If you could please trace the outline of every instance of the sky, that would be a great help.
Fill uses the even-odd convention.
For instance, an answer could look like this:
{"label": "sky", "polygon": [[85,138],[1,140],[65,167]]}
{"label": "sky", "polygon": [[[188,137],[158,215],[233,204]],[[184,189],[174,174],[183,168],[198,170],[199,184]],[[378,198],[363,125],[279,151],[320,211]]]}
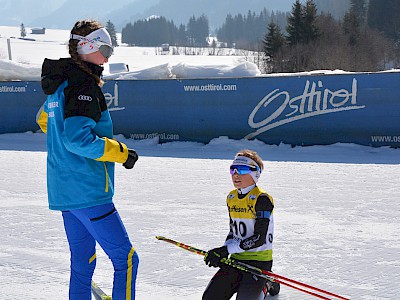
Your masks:
{"label": "sky", "polygon": [[[264,160],[265,169],[258,184],[274,196],[275,208],[274,272],[287,277],[354,299],[368,300],[397,299],[400,294],[400,217],[399,204],[400,150],[387,147],[375,148],[351,144],[338,144],[326,146],[294,147],[287,145],[267,145],[259,141],[233,140],[221,136],[206,144],[191,142],[175,142],[159,144],[157,139],[133,140],[116,135],[117,139],[136,149],[140,157],[133,170],[127,170],[118,164],[116,168],[116,190],[114,200],[141,261],[137,281],[137,300],[199,300],[215,270],[206,266],[201,257],[155,239],[158,234],[206,250],[222,245],[229,230],[229,221],[225,202],[226,196],[233,188],[228,169],[236,151],[247,148],[257,151]],[[66,300],[68,295],[69,253],[60,213],[48,209],[46,189],[46,136],[42,133],[0,134],[0,158],[1,164],[0,183],[0,273],[1,299],[10,300],[34,299],[43,300]],[[159,65],[184,63],[200,66],[237,66],[237,61],[228,56],[209,61],[207,56],[173,57],[156,55],[143,49],[142,55],[137,55],[130,65],[138,70]],[[49,38],[49,42],[40,41],[15,47],[19,57],[30,61],[20,75],[40,65],[44,54],[60,55],[63,45],[55,43]],[[97,263],[94,279],[108,294],[112,286],[112,264],[98,246]],[[281,293],[272,299],[282,300],[317,299],[289,288],[282,287]],[[2,52],[4,39],[0,39],[0,49]],[[115,61],[121,59],[116,54]]]}

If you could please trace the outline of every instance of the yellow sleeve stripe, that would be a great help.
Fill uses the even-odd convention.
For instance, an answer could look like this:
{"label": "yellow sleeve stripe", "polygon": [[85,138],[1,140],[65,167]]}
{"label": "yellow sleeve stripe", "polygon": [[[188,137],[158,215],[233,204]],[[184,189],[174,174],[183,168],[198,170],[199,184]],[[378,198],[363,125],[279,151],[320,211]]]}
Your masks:
{"label": "yellow sleeve stripe", "polygon": [[126,145],[115,140],[107,138],[102,138],[104,141],[104,151],[102,156],[96,159],[98,161],[104,161],[122,163],[126,162],[128,155],[128,150]]}
{"label": "yellow sleeve stripe", "polygon": [[40,112],[40,114],[38,114],[36,122],[40,126],[41,130],[45,133],[47,133],[47,128],[48,114],[42,109]]}

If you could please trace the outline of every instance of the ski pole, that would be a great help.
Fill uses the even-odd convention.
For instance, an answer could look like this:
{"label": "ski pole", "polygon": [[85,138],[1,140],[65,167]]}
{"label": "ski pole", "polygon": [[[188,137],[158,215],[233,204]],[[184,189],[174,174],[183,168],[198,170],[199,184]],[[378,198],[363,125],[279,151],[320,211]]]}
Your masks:
{"label": "ski pole", "polygon": [[233,259],[227,258],[229,259],[222,259],[221,262],[227,265],[242,271],[250,273],[259,277],[264,278],[270,281],[279,283],[287,286],[297,290],[314,296],[318,298],[327,300],[331,300],[331,298],[328,298],[324,296],[302,288],[298,286],[296,286],[287,282],[282,279],[278,279],[274,277],[274,273],[271,273],[271,275],[264,274],[262,269],[257,268],[252,266]]}
{"label": "ski pole", "polygon": [[310,285],[291,279],[275,273],[257,268],[247,264],[243,263],[240,261],[235,260],[234,263],[239,265],[243,265],[250,269],[275,278],[281,281],[282,280],[295,284],[299,285],[304,287],[327,295],[332,296],[336,298],[345,300],[349,300],[349,299],[339,295],[330,292]]}
{"label": "ski pole", "polygon": [[[252,269],[247,267],[246,264],[237,264],[236,260],[230,259],[225,259],[220,261],[225,264],[230,266],[243,271],[248,272],[271,281],[277,282],[303,292],[317,297],[321,299],[330,300],[330,298],[325,297],[312,292],[293,285],[285,282],[281,280],[277,280],[272,277],[262,273],[260,270],[256,271]],[[204,256],[208,253],[203,250],[175,241],[171,239],[160,236],[156,236],[157,239],[167,242],[184,249],[197,254]]]}
{"label": "ski pole", "polygon": [[[331,296],[336,298],[345,300],[349,300],[349,299],[333,293],[315,287],[280,275],[264,270],[230,258],[226,259],[222,259],[221,262],[232,267],[239,269],[243,271],[248,272],[271,281],[274,281],[293,288],[298,290],[312,295],[322,299],[331,299],[323,296],[290,284],[291,283]],[[199,255],[205,256],[208,253],[205,251],[165,237],[159,236],[155,236],[159,240],[164,241]]]}
{"label": "ski pole", "polygon": [[91,283],[91,289],[94,296],[96,300],[111,300],[112,298],[112,297],[108,295],[92,280]]}
{"label": "ski pole", "polygon": [[[324,296],[292,284],[285,281],[283,280],[285,279],[280,279],[275,276],[274,277],[275,273],[269,272],[272,275],[268,275],[263,272],[267,272],[268,271],[266,271],[241,262],[233,259],[227,258],[229,259],[222,259],[221,262],[229,266],[233,267],[242,271],[250,273],[259,277],[265,278],[265,279],[282,284],[297,290],[314,296],[318,298],[327,300],[331,300],[331,298],[328,298]],[[294,283],[301,286],[304,284],[300,283]],[[312,290],[314,288],[307,287],[307,288]]]}

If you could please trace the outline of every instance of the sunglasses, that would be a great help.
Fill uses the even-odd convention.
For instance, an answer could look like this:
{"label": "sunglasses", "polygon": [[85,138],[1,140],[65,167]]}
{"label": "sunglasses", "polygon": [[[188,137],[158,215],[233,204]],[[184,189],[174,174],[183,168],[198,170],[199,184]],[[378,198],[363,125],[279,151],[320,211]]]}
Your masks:
{"label": "sunglasses", "polygon": [[235,172],[240,175],[248,174],[252,172],[252,171],[256,171],[259,169],[255,166],[237,165],[233,165],[231,166],[230,167],[230,173],[232,176]]}

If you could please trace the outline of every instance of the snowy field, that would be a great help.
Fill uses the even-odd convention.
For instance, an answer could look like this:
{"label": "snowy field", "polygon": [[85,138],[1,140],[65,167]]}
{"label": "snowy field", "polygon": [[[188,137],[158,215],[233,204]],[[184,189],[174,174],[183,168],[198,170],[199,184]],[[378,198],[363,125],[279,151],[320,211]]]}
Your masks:
{"label": "snowy field", "polygon": [[[124,140],[130,147],[135,147],[141,156],[134,170],[126,170],[118,164],[116,171],[116,193],[114,199],[141,260],[137,282],[137,300],[158,299],[200,299],[203,291],[215,270],[205,266],[201,257],[155,239],[155,235],[163,235],[205,250],[222,245],[228,231],[228,221],[225,199],[226,195],[232,188],[228,167],[236,151],[243,148],[250,148],[260,152],[267,167],[259,183],[273,196],[276,202],[275,219],[274,272],[355,299],[397,299],[400,294],[400,217],[399,206],[400,150],[340,144],[308,147],[270,146],[257,141],[234,141],[221,137],[206,145],[180,142],[157,144],[157,140],[132,141]],[[69,255],[60,212],[48,211],[46,193],[46,159],[44,134],[0,134],[0,158],[3,171],[0,176],[1,211],[0,218],[0,273],[1,299],[46,299],[63,300],[68,298]],[[109,293],[112,286],[112,265],[99,247],[94,280]],[[270,299],[317,299],[283,286],[280,295]]]}
{"label": "snowy field", "polygon": [[[275,199],[275,219],[274,272],[353,299],[398,299],[400,294],[400,167],[400,149],[374,148],[348,144],[292,148],[286,145],[270,146],[258,141],[235,141],[222,137],[213,140],[207,145],[185,142],[158,144],[157,140],[132,141],[118,137],[136,149],[141,157],[133,170],[127,170],[118,165],[116,169],[116,192],[114,200],[141,259],[137,282],[137,300],[198,300],[216,269],[206,267],[201,257],[155,239],[155,235],[162,235],[205,250],[222,245],[228,231],[228,220],[225,197],[232,188],[228,167],[237,151],[246,147],[258,151],[264,160],[266,168],[259,182]],[[45,135],[38,133],[0,134],[0,158],[2,169],[0,176],[0,272],[1,300],[49,299],[64,300],[68,298],[69,252],[60,213],[47,209]],[[153,49],[119,47],[110,62],[128,62],[131,70],[148,68],[163,64],[187,63],[201,65],[238,65],[240,57],[233,56],[211,57],[155,55]],[[62,41],[68,39],[68,31],[48,31],[41,41],[32,42],[12,39],[13,57],[30,68],[40,67],[44,57],[55,58],[68,55]],[[94,280],[109,293],[112,286],[112,265],[99,247]],[[0,58],[7,58],[6,37],[19,36],[19,28],[0,27]],[[284,300],[317,299],[289,288],[282,287],[280,295],[270,299]]]}
{"label": "snowy field", "polygon": [[[220,49],[219,52],[232,55],[208,55],[208,51],[200,51],[204,55],[199,56],[189,55],[172,55],[172,51],[169,55],[161,55],[161,47],[133,47],[121,46],[115,47],[114,54],[109,60],[109,64],[120,63],[128,64],[130,72],[139,72],[151,68],[159,68],[164,70],[166,63],[170,69],[174,67],[181,69],[185,67],[196,68],[197,74],[203,75],[200,71],[202,67],[218,66],[219,69],[226,68],[234,68],[246,62],[244,57],[239,55],[244,51],[232,49]],[[20,35],[20,27],[0,26],[0,71],[5,72],[2,69],[1,60],[8,60],[8,54],[7,39],[10,39],[12,58],[13,62],[21,64],[26,68],[34,70],[36,75],[34,80],[40,80],[40,69],[44,58],[56,59],[69,56],[67,48],[67,44],[70,32],[67,30],[61,30],[47,29],[45,35],[35,34],[30,34],[31,30],[27,27],[27,39],[35,39],[35,41],[19,39]],[[251,65],[249,70],[242,70],[242,73],[231,75],[247,76],[258,75],[260,70],[254,70],[254,65]],[[108,64],[106,63],[104,75],[107,75],[109,70]],[[184,49],[179,49],[180,53],[184,53]],[[158,75],[159,77],[153,79],[166,77]],[[0,73],[0,81],[3,74]],[[33,80],[29,78],[25,80]]]}

